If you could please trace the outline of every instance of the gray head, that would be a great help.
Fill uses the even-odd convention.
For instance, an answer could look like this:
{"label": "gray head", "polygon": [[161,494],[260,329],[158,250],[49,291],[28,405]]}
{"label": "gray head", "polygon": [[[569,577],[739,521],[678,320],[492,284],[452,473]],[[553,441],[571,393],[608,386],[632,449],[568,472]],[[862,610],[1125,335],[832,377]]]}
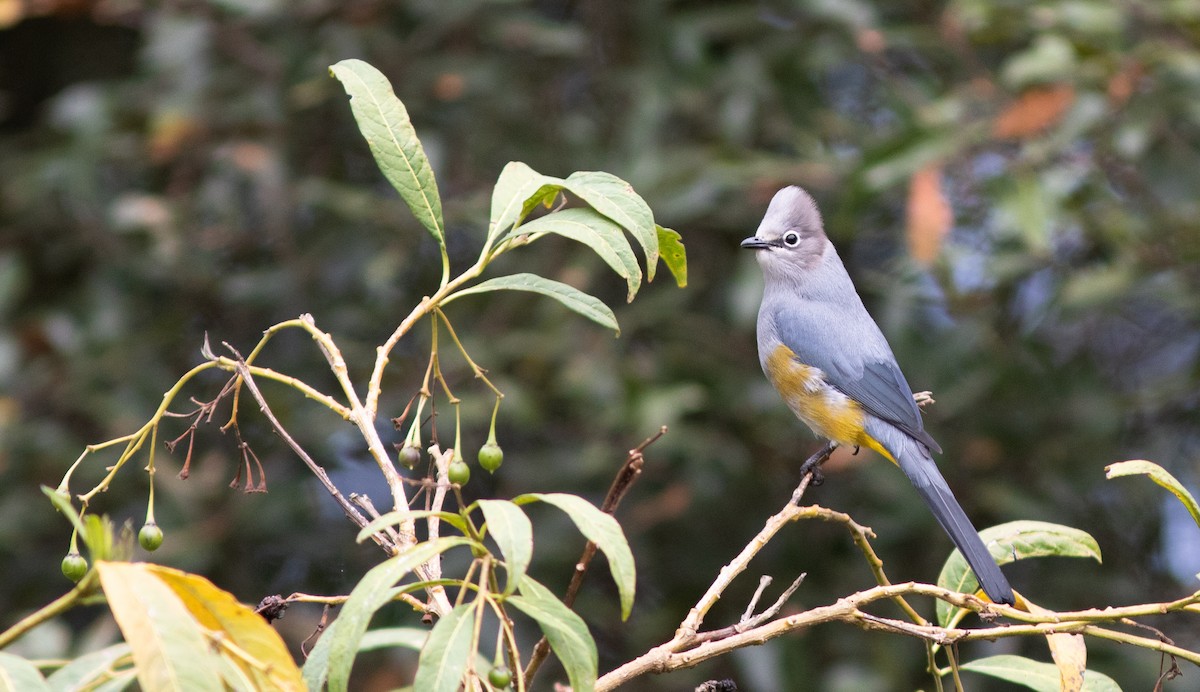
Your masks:
{"label": "gray head", "polygon": [[821,216],[811,196],[800,187],[790,186],[782,189],[775,194],[755,235],[742,241],[741,247],[757,251],[757,259],[767,278],[778,278],[799,281],[805,271],[819,265],[827,248],[831,247],[824,233]]}

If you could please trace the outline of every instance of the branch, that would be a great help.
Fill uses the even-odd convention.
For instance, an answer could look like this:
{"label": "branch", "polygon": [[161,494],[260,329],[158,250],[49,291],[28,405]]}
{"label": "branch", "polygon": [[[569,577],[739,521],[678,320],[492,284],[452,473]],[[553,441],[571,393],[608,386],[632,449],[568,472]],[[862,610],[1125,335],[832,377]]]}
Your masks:
{"label": "branch", "polygon": [[445,299],[464,284],[480,275],[488,262],[488,258],[482,256],[475,264],[453,280],[442,285],[433,295],[423,298],[382,345],[377,350],[377,359],[369,383],[365,408],[373,418],[377,412],[383,374],[389,361],[390,353],[402,337],[412,329],[416,322],[440,306]]}
{"label": "branch", "polygon": [[[686,668],[746,646],[757,645],[784,634],[829,622],[844,622],[864,629],[898,633],[945,645],[980,639],[990,640],[1021,636],[1043,636],[1059,632],[1075,633],[1116,641],[1169,654],[1200,665],[1200,654],[1159,640],[1118,632],[1092,624],[1095,620],[1117,621],[1130,612],[1147,615],[1186,610],[1200,600],[1200,592],[1176,601],[1101,610],[1037,614],[1025,613],[1012,607],[987,603],[973,596],[922,583],[908,583],[896,585],[877,586],[840,599],[835,603],[776,620],[758,627],[720,640],[703,642],[691,648],[678,638],[652,649],[642,656],[601,677],[595,689],[599,692],[607,692],[638,676]],[[879,617],[864,611],[864,607],[874,602],[916,595],[932,597],[986,615],[991,614],[1025,621],[1019,624],[979,628],[944,628],[932,625],[919,625],[900,620]]]}
{"label": "branch", "polygon": [[[628,452],[627,457],[618,471],[600,508],[604,512],[612,515],[641,473],[644,465],[644,451],[667,433],[667,426],[661,426],[659,431]],[[562,602],[569,608],[572,607],[590,563],[598,547],[590,540],[586,544],[578,561]],[[550,652],[550,646],[547,638],[543,636],[536,645],[524,673],[525,684],[528,685]]]}
{"label": "branch", "polygon": [[[935,586],[916,583],[892,585],[868,539],[875,537],[871,529],[854,521],[849,515],[818,506],[800,507],[798,503],[835,447],[832,442],[804,462],[804,476],[784,508],[767,520],[764,527],[732,561],[722,568],[714,582],[687,615],[670,641],[658,646],[599,678],[595,690],[605,692],[644,674],[686,668],[745,646],[759,644],[783,634],[831,621],[847,622],[865,630],[878,630],[907,635],[945,646],[965,640],[1071,632],[1117,641],[1162,652],[1200,664],[1200,655],[1167,642],[1107,629],[1096,624],[1116,622],[1132,617],[1193,610],[1200,604],[1200,592],[1172,602],[1059,613],[1049,611],[1029,613]],[[761,594],[762,584],[739,624],[706,632],[700,631],[705,615],[763,547],[789,522],[800,519],[820,519],[845,525],[873,571],[878,586],[847,596],[836,603],[770,621],[781,608],[792,588],[761,616],[750,616]],[[903,598],[914,595],[930,596],[979,614],[989,622],[1002,615],[1019,624],[973,629],[938,627],[927,622]],[[913,622],[882,617],[863,611],[864,607],[877,601],[889,599],[897,603]]]}
{"label": "branch", "polygon": [[[762,530],[751,540],[734,560],[722,568],[717,578],[689,613],[679,627],[674,640],[683,641],[691,639],[697,634],[705,616],[736,577],[746,569],[749,563],[768,542],[788,523],[799,517],[804,512],[797,506],[815,476],[810,469],[804,476],[788,502],[782,510],[768,519]],[[829,443],[806,461],[804,467],[814,469],[826,460],[836,447],[834,443]]]}
{"label": "branch", "polygon": [[[323,467],[315,462],[312,458],[287,431],[276,417],[260,391],[249,367],[241,356],[234,351],[238,357],[235,363],[236,372],[259,406],[260,411],[266,418],[276,433],[297,454],[351,521],[361,529],[370,522],[356,507],[343,496],[339,489],[332,481]],[[396,554],[399,548],[384,532],[378,532],[371,537],[378,544],[390,555]]]}

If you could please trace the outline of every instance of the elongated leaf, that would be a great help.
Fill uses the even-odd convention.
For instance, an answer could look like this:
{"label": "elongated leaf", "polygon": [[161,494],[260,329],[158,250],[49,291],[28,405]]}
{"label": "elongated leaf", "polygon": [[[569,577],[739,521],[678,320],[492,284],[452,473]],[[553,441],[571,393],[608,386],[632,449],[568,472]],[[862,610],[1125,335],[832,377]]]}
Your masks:
{"label": "elongated leaf", "polygon": [[374,519],[361,529],[355,540],[360,543],[368,539],[385,526],[396,525],[406,518],[417,519],[427,518],[436,516],[441,520],[453,526],[462,532],[466,533],[466,524],[462,517],[455,513],[441,511],[437,512],[422,510],[407,510],[403,511],[390,511]]}
{"label": "elongated leaf", "polygon": [[67,690],[90,689],[94,687],[101,681],[110,678],[118,663],[123,658],[131,658],[131,647],[123,642],[78,657],[49,676],[47,681],[51,690]]}
{"label": "elongated leaf", "polygon": [[341,82],[350,99],[351,109],[360,130],[366,140],[380,170],[408,205],[414,215],[440,245],[445,245],[442,206],[433,172],[404,105],[396,96],[387,78],[374,67],[359,59],[342,60],[329,68],[331,74]]}
{"label": "elongated leaf", "polygon": [[365,633],[360,643],[359,652],[386,648],[403,648],[420,651],[429,636],[429,628],[399,627],[374,629]]}
{"label": "elongated leaf", "polygon": [[1061,690],[1082,690],[1085,678],[1087,654],[1086,645],[1083,635],[1066,633],[1053,633],[1046,636],[1055,666],[1059,673]]}
{"label": "elongated leaf", "polygon": [[[95,687],[91,688],[83,688],[89,690],[89,692],[123,692],[133,686],[136,681],[136,669],[131,666],[111,675],[109,679]],[[71,688],[73,692],[80,688]]]}
{"label": "elongated leaf", "polygon": [[95,566],[111,610],[132,653],[137,668],[139,685],[146,690],[177,691],[223,689],[224,684],[220,670],[224,665],[213,649],[211,643],[176,594],[143,564],[98,561]]}
{"label": "elongated leaf", "polygon": [[687,287],[687,274],[686,251],[679,233],[671,229],[656,225],[656,229],[661,256],[665,264],[680,288]]}
{"label": "elongated leaf", "polygon": [[47,692],[51,689],[38,669],[30,662],[22,657],[0,651],[0,692],[39,692],[43,691]]}
{"label": "elongated leaf", "polygon": [[1152,462],[1144,460],[1133,460],[1111,464],[1106,467],[1106,477],[1110,479],[1118,477],[1134,475],[1147,475],[1150,479],[1176,496],[1185,506],[1195,522],[1200,526],[1200,505],[1192,494],[1171,474],[1167,470]]}
{"label": "elongated leaf", "polygon": [[541,174],[522,162],[510,162],[503,169],[493,190],[488,237],[488,241],[496,241],[508,229],[519,222],[538,204],[552,200],[563,187],[564,183],[562,179]]}
{"label": "elongated leaf", "polygon": [[583,171],[574,173],[564,181],[566,189],[586,202],[595,209],[629,231],[638,241],[646,256],[647,279],[653,281],[659,256],[658,235],[651,210],[644,200],[635,192],[630,184],[615,175],[600,171]]}
{"label": "elongated leaf", "polygon": [[619,335],[620,331],[615,316],[610,308],[598,299],[571,286],[532,274],[522,273],[495,278],[456,292],[442,302],[445,304],[465,295],[475,294],[498,290],[515,290],[539,293],[554,298],[572,310],[608,328],[612,329]]}
{"label": "elongated leaf", "polygon": [[619,592],[623,619],[629,617],[634,597],[636,582],[636,572],[633,556],[621,526],[614,517],[605,513],[581,497],[563,493],[533,493],[519,496],[512,501],[519,505],[540,501],[555,506],[567,514],[586,538],[595,544],[607,557],[610,570]]}
{"label": "elongated leaf", "polygon": [[505,595],[513,593],[525,573],[532,558],[533,547],[532,524],[521,508],[510,501],[500,500],[479,500],[478,504],[484,516],[487,526],[487,531],[496,542],[504,558],[507,572],[507,581],[504,591]]}
{"label": "elongated leaf", "polygon": [[567,673],[571,688],[575,690],[591,690],[595,686],[598,669],[598,655],[594,641],[583,620],[563,604],[545,587],[526,575],[520,584],[520,595],[511,597],[507,602],[536,621],[539,625]]}
{"label": "elongated leaf", "polygon": [[455,692],[459,689],[470,660],[475,622],[475,608],[473,603],[466,603],[456,607],[449,613],[438,621],[431,631],[420,655],[417,672],[413,684],[413,689],[431,692]]}
{"label": "elongated leaf", "polygon": [[[988,528],[980,532],[980,536],[994,559],[1001,565],[1020,559],[1051,556],[1091,558],[1101,562],[1100,550],[1096,540],[1084,531],[1053,523],[1036,521],[1015,521]],[[964,593],[974,593],[979,587],[974,574],[959,551],[955,550],[946,561],[937,582],[940,587]],[[944,626],[950,623],[952,616],[960,616],[964,611],[940,600],[937,604],[938,622]]]}
{"label": "elongated leaf", "polygon": [[[1038,692],[1059,692],[1061,688],[1059,671],[1055,665],[1013,655],[997,655],[961,664],[961,670],[983,674],[1027,687]],[[1082,690],[1086,692],[1120,692],[1120,687],[1109,677],[1094,671],[1085,671]]]}
{"label": "elongated leaf", "polygon": [[571,208],[541,217],[522,226],[519,232],[535,237],[548,233],[558,234],[589,246],[620,276],[626,280],[628,289],[627,300],[632,301],[641,285],[642,273],[635,256],[622,228],[606,217],[591,209],[583,208]]}
{"label": "elongated leaf", "polygon": [[304,687],[299,669],[278,632],[250,608],[237,601],[232,595],[218,588],[204,577],[157,565],[144,565],[146,571],[156,576],[174,592],[191,615],[203,628],[216,633],[254,659],[252,663],[229,654],[224,657],[242,671],[243,677],[251,682],[253,689],[300,690]]}
{"label": "elongated leaf", "polygon": [[410,550],[387,560],[368,571],[353,589],[338,618],[317,643],[303,667],[304,680],[310,689],[319,689],[328,676],[330,690],[339,692],[347,689],[350,670],[364,634],[374,613],[391,599],[393,585],[417,567],[450,548],[471,543],[469,539],[462,537],[444,537],[421,543]]}
{"label": "elongated leaf", "polygon": [[[419,652],[424,646],[430,634],[430,628],[395,627],[377,629],[366,632],[361,641],[360,652],[388,648],[399,648],[408,649]],[[474,659],[474,668],[478,671],[488,670],[490,666],[490,660],[476,652]]]}

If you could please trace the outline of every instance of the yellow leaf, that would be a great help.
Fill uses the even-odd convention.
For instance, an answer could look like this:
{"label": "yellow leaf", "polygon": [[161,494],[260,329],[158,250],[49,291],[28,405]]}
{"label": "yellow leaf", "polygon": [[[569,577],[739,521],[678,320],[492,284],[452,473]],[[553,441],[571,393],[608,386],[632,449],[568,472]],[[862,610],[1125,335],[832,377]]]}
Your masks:
{"label": "yellow leaf", "polygon": [[120,562],[98,561],[95,566],[110,608],[125,639],[131,648],[140,687],[145,690],[176,691],[223,689],[223,683],[218,668],[221,662],[210,646],[210,642],[169,587],[146,569],[146,565]]}
{"label": "yellow leaf", "polygon": [[232,647],[222,646],[221,653],[257,683],[256,689],[293,690],[304,689],[301,674],[280,635],[261,616],[226,592],[217,587],[204,577],[157,565],[147,565],[147,570],[155,575],[172,590],[199,624],[210,631],[218,632]]}
{"label": "yellow leaf", "polygon": [[303,690],[301,674],[279,635],[257,614],[203,577],[158,565],[100,561],[95,565],[111,610],[134,656],[140,687],[153,690],[246,689]]}
{"label": "yellow leaf", "polygon": [[[1047,634],[1047,642],[1060,677],[1060,691],[1065,692],[1082,692],[1087,660],[1087,651],[1083,635],[1066,633]],[[1048,615],[1052,612],[1027,601],[1026,611],[1036,615]]]}

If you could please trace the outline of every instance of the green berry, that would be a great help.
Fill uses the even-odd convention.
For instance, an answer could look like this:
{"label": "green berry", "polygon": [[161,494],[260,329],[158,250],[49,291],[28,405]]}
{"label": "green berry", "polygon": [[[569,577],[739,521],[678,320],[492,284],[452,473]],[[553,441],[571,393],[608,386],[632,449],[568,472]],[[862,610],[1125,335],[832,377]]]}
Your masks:
{"label": "green berry", "polygon": [[86,573],[88,569],[88,561],[77,552],[69,552],[63,559],[61,563],[61,571],[64,576],[74,582],[78,582]]}
{"label": "green berry", "polygon": [[448,477],[450,482],[461,486],[467,484],[470,478],[470,470],[467,464],[460,459],[451,462],[448,471]]}
{"label": "green berry", "polygon": [[163,539],[163,532],[154,522],[148,522],[139,530],[138,540],[141,547],[148,551],[155,551],[162,545]]}
{"label": "green berry", "polygon": [[503,451],[499,445],[493,442],[490,442],[483,445],[480,450],[478,456],[479,463],[481,467],[491,473],[495,472],[501,465],[503,461]]}
{"label": "green berry", "polygon": [[488,674],[488,681],[494,687],[502,690],[508,687],[512,681],[512,673],[507,667],[502,664],[492,668]]}
{"label": "green berry", "polygon": [[420,451],[416,446],[406,445],[399,451],[399,461],[407,468],[412,469],[420,462],[421,456]]}

